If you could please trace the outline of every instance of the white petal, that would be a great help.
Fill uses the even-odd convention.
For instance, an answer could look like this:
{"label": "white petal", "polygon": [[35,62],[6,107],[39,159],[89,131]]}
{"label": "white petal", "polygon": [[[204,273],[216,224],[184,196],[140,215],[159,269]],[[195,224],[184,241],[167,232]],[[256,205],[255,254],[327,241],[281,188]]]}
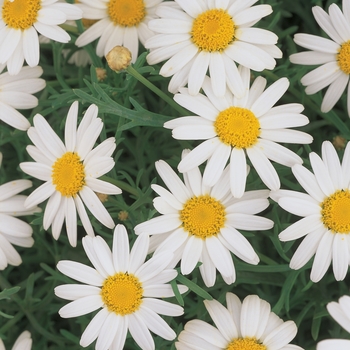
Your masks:
{"label": "white petal", "polygon": [[346,234],[334,233],[333,248],[332,256],[333,258],[333,270],[336,281],[343,281],[346,276],[348,270],[349,264],[349,244],[347,244],[348,238]]}
{"label": "white petal", "polygon": [[235,270],[232,259],[231,255],[228,249],[224,247],[217,237],[213,236],[206,239],[205,243],[210,257],[215,266],[218,270],[223,276],[230,276],[235,281]]}
{"label": "white petal", "polygon": [[102,308],[93,318],[88,325],[82,335],[80,341],[80,345],[84,347],[86,347],[92,343],[98,336],[105,320],[109,314],[109,312],[106,308]]}
{"label": "white petal", "polygon": [[77,262],[71,261],[67,261],[63,260],[58,262],[57,269],[62,273],[80,282],[90,284],[88,285],[102,286],[104,279],[96,270],[83,264]]}
{"label": "white petal", "polygon": [[233,339],[238,337],[238,331],[234,322],[231,315],[227,309],[216,300],[207,301],[209,300],[204,300],[205,306],[213,321],[221,333],[229,343]]}
{"label": "white petal", "polygon": [[332,247],[334,238],[334,234],[329,231],[327,231],[323,236],[319,245],[317,249],[314,261],[312,267],[310,278],[315,283],[321,280],[325,274],[331,262],[332,258]]}
{"label": "white petal", "polygon": [[202,239],[197,238],[197,237],[193,235],[191,236],[190,236],[186,243],[183,253],[180,268],[181,266],[181,273],[185,275],[191,273],[195,267],[198,262],[201,255],[203,244],[204,244]]}
{"label": "white petal", "polygon": [[85,186],[84,186],[82,190],[79,193],[79,194],[84,203],[92,214],[96,217],[96,219],[102,223],[102,224],[111,229],[115,226],[113,220],[110,215],[97,196],[89,187]]}
{"label": "white petal", "polygon": [[101,296],[99,295],[90,295],[92,296],[87,296],[73,301],[69,303],[63,307],[59,310],[59,313],[62,318],[68,318],[81,316],[94,311],[103,306],[103,301]]}
{"label": "white petal", "polygon": [[310,232],[318,228],[323,226],[323,224],[320,219],[320,214],[309,216],[308,216],[294,223],[284,230],[279,234],[279,239],[282,241],[287,241],[294,240],[300,238],[304,236]]}

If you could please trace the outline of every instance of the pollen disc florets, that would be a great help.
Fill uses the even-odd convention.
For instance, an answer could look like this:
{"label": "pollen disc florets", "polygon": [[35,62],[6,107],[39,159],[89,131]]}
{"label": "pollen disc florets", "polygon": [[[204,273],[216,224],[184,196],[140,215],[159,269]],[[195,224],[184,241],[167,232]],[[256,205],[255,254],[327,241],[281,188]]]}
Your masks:
{"label": "pollen disc florets", "polygon": [[203,239],[213,236],[218,234],[220,230],[224,225],[226,218],[226,214],[224,206],[217,200],[207,195],[202,195],[204,196],[193,197],[186,202],[180,214],[180,219],[183,223],[184,230],[189,233]]}
{"label": "pollen disc florets", "polygon": [[193,42],[200,50],[212,52],[221,51],[225,49],[234,39],[235,27],[234,23],[230,15],[225,11],[221,9],[212,9],[200,14],[195,20],[194,20],[191,33]]}
{"label": "pollen disc florets", "polygon": [[260,134],[260,122],[250,110],[239,107],[229,107],[229,108],[219,113],[214,125],[217,135],[222,142],[233,147],[242,148],[248,148],[256,143]]}
{"label": "pollen disc florets", "polygon": [[342,191],[337,191],[333,194],[325,199],[321,204],[322,211],[321,209],[322,220],[325,226],[333,232],[336,233],[350,233],[350,190],[340,190]]}
{"label": "pollen disc florets", "polygon": [[37,20],[38,12],[41,7],[41,0],[5,0],[2,7],[2,17],[4,22],[11,28],[24,30],[30,28]]}
{"label": "pollen disc florets", "polygon": [[102,298],[109,311],[112,311],[119,315],[125,315],[133,313],[138,310],[142,302],[143,290],[142,286],[138,278],[132,274],[124,273],[117,273],[114,275],[109,277],[104,281],[101,292]]}
{"label": "pollen disc florets", "polygon": [[350,41],[347,41],[341,45],[341,47],[337,56],[337,62],[341,70],[346,74],[350,74]]}
{"label": "pollen disc florets", "polygon": [[109,16],[113,22],[117,25],[128,27],[137,26],[144,18],[146,14],[145,6],[143,0],[110,0],[108,6],[108,12]]}
{"label": "pollen disc florets", "polygon": [[265,350],[267,349],[265,345],[261,344],[259,344],[255,338],[238,338],[234,340],[227,346],[226,350]]}
{"label": "pollen disc florets", "polygon": [[52,183],[56,186],[56,190],[60,192],[62,195],[67,197],[74,196],[82,189],[85,183],[85,171],[84,166],[77,154],[70,152],[66,152],[62,157],[56,160],[52,167]]}

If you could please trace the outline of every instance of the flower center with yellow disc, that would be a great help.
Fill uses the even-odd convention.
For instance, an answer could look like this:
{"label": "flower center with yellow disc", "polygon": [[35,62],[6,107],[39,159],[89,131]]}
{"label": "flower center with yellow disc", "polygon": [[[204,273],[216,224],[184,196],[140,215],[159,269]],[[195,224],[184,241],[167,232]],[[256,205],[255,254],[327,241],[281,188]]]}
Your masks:
{"label": "flower center with yellow disc", "polygon": [[110,0],[108,6],[108,13],[111,20],[117,25],[128,27],[137,26],[144,18],[146,14],[145,6],[143,0]]}
{"label": "flower center with yellow disc", "polygon": [[323,224],[330,230],[334,233],[350,233],[350,190],[345,190],[343,191],[337,191],[333,194],[325,199],[321,204],[321,212]]}
{"label": "flower center with yellow disc", "polygon": [[229,107],[229,108],[219,113],[214,125],[217,135],[222,142],[233,147],[242,148],[248,148],[256,143],[260,134],[260,122],[250,110],[239,107]]}
{"label": "flower center with yellow disc", "polygon": [[234,40],[235,26],[231,16],[225,11],[221,9],[212,9],[200,14],[195,20],[194,20],[191,33],[194,44],[201,50],[211,52],[221,52]]}
{"label": "flower center with yellow disc", "polygon": [[337,61],[340,68],[345,74],[350,74],[350,41],[347,41],[341,45],[341,47],[337,56]]}
{"label": "flower center with yellow disc", "polygon": [[138,310],[140,306],[142,301],[143,291],[142,285],[137,277],[132,274],[124,273],[118,273],[114,275],[107,278],[104,282],[101,291],[102,298],[109,311],[114,312],[117,314],[122,316],[133,313]]}
{"label": "flower center with yellow disc", "polygon": [[24,30],[30,28],[37,20],[38,12],[41,8],[41,0],[4,0],[2,8],[2,18],[5,23],[11,28]]}
{"label": "flower center with yellow disc", "polygon": [[259,344],[255,338],[238,338],[234,340],[227,346],[226,350],[265,350],[267,349],[265,345],[261,344]]}
{"label": "flower center with yellow disc", "polygon": [[217,200],[207,195],[195,197],[190,198],[185,204],[183,208],[180,212],[180,219],[183,223],[184,230],[190,234],[202,239],[205,239],[212,236],[216,236],[224,226],[226,219],[226,214],[225,207]]}
{"label": "flower center with yellow disc", "polygon": [[56,186],[56,190],[60,192],[64,196],[69,197],[74,196],[82,189],[85,184],[85,171],[84,166],[77,154],[70,152],[66,152],[61,158],[57,159],[52,168],[52,183]]}

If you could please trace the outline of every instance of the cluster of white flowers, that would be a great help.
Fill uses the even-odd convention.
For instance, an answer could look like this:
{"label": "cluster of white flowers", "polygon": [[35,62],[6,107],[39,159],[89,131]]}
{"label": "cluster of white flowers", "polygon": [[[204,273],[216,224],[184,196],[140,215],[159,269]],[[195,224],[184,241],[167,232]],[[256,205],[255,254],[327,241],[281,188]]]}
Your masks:
{"label": "cluster of white flowers", "polygon": [[[269,197],[285,210],[302,218],[278,234],[281,242],[305,237],[290,261],[290,269],[301,269],[315,254],[310,277],[314,283],[321,280],[332,263],[335,280],[340,281],[346,277],[350,260],[350,145],[345,148],[342,164],[334,147],[326,140],[322,145],[322,158],[312,151],[309,156],[313,173],[305,167],[300,156],[280,143],[303,145],[312,143],[313,139],[308,133],[292,129],[309,124],[300,103],[276,104],[288,90],[289,80],[282,77],[267,87],[267,81],[262,75],[253,79],[253,74],[274,69],[277,59],[282,57],[276,33],[253,26],[273,11],[269,4],[254,5],[258,0],[80,0],[77,5],[58,0],[0,0],[0,120],[14,128],[26,132],[33,145],[27,145],[27,152],[34,161],[20,163],[20,169],[28,175],[45,182],[27,196],[18,194],[33,186],[27,178],[0,185],[0,271],[23,260],[11,244],[30,248],[34,243],[32,226],[16,217],[42,212],[38,206],[47,200],[43,216],[43,229],[50,230],[55,240],[59,239],[64,223],[70,245],[77,247],[79,218],[87,234],[82,241],[85,252],[94,268],[72,261],[61,260],[57,265],[58,271],[84,284],[66,284],[55,288],[55,295],[71,302],[60,309],[59,314],[64,318],[76,317],[98,310],[81,337],[80,345],[86,347],[96,340],[96,350],[123,349],[128,331],[141,349],[154,350],[155,344],[150,331],[167,340],[174,340],[177,335],[159,315],[181,316],[184,308],[161,299],[175,296],[171,283],[177,276],[176,266],[179,262],[181,275],[190,274],[198,265],[205,286],[214,287],[218,271],[228,286],[236,281],[236,271],[231,253],[248,264],[258,265],[260,259],[249,240],[238,230],[259,231],[272,229],[273,220],[257,215],[269,206]],[[131,250],[126,227],[116,224],[97,194],[119,195],[122,189],[100,178],[114,168],[115,137],[109,137],[97,143],[104,126],[96,105],[90,105],[78,124],[79,106],[77,100],[71,104],[65,121],[64,142],[41,113],[27,119],[16,109],[34,109],[39,100],[33,95],[45,88],[40,62],[40,43],[48,39],[67,44],[72,38],[61,25],[83,18],[91,22],[75,41],[76,47],[84,47],[97,39],[96,54],[102,58],[116,46],[124,46],[130,50],[133,64],[138,57],[139,43],[149,50],[146,61],[151,65],[164,62],[158,74],[171,78],[168,87],[176,102],[191,114],[165,122],[164,128],[171,129],[173,139],[201,141],[194,149],[183,151],[178,170],[182,178],[163,160],[156,161],[155,168],[168,189],[155,184],[150,187],[159,195],[154,200],[154,207],[161,215],[135,226],[136,239]],[[216,300],[205,300],[204,304],[216,327],[200,320],[189,320],[175,345],[178,350],[203,349],[297,350],[301,347],[289,344],[298,332],[294,321],[283,322],[271,309],[269,304],[255,295],[247,296],[242,303],[236,295],[229,292],[226,296],[227,309]],[[329,86],[320,109],[325,113],[330,111],[340,98],[349,82],[350,66],[350,0],[343,0],[343,13],[335,3],[329,7],[329,14],[316,5],[313,10],[316,21],[332,40],[307,34],[295,34],[295,43],[313,51],[291,54],[290,62],[305,65],[321,65],[300,79],[309,95]],[[307,193],[282,189],[278,174],[271,161],[290,168],[299,183]],[[330,314],[350,333],[349,297],[327,305]],[[95,236],[90,214],[102,225],[114,231],[112,251],[103,238]],[[317,350],[349,349],[349,340],[325,340],[318,344]],[[246,191],[247,176],[252,167],[267,189]],[[31,334],[26,331],[20,335],[12,349],[31,349]],[[83,50],[80,64],[91,62]],[[188,291],[187,286],[177,285],[180,295]],[[206,162],[203,174],[199,167]],[[348,91],[348,108],[350,112],[350,95]],[[0,338],[0,350],[5,348]]]}

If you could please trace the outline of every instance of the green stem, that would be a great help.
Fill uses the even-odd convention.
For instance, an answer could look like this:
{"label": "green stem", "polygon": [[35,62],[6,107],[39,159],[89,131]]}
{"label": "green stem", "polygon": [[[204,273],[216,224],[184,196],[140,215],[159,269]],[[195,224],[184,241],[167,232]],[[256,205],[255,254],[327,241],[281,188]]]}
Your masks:
{"label": "green stem", "polygon": [[154,85],[148,80],[138,72],[137,72],[130,64],[126,70],[126,71],[144,85],[152,91],[161,98],[173,108],[178,111],[181,115],[187,115],[188,111],[179,105],[170,97]]}

